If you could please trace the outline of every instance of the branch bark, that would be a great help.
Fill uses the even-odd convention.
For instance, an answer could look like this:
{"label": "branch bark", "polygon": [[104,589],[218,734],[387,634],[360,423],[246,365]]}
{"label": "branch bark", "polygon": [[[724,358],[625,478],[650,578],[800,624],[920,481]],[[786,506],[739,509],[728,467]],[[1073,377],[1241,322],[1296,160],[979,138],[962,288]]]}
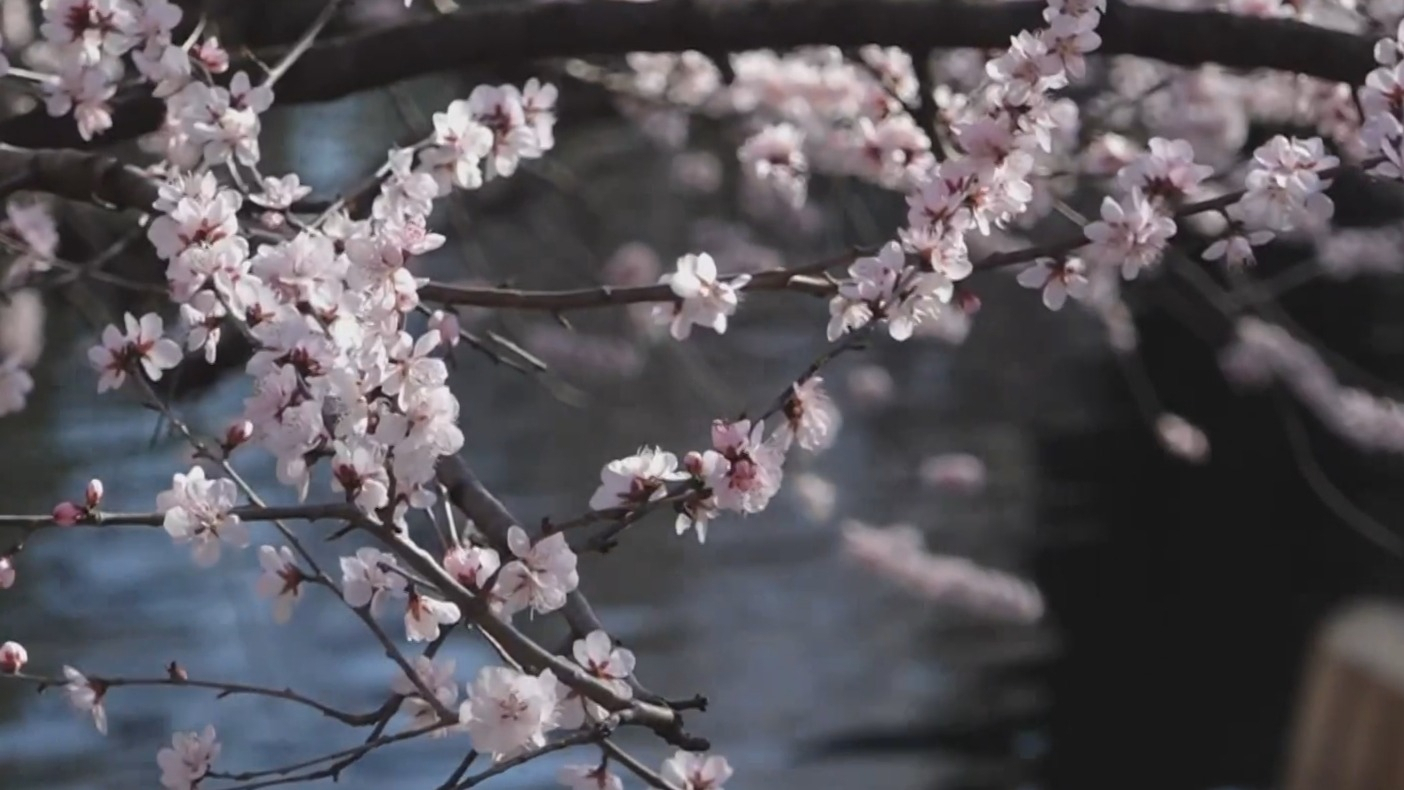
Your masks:
{"label": "branch bark", "polygon": [[[953,0],[931,3],[906,0],[750,0],[746,2],[708,3],[680,0],[636,3],[551,0],[537,3],[502,3],[316,44],[283,75],[277,86],[277,99],[282,104],[325,101],[434,72],[475,65],[505,65],[545,58],[619,55],[634,51],[661,52],[696,50],[713,54],[825,44],[846,47],[877,43],[910,49],[1003,48],[1017,32],[1042,25],[1043,0],[1018,0],[997,5]],[[1098,31],[1104,40],[1100,53],[1136,55],[1186,67],[1211,63],[1237,68],[1272,68],[1358,85],[1374,66],[1371,38],[1290,21],[1239,16],[1213,11],[1186,11],[1131,5],[1112,0]],[[154,130],[163,119],[163,103],[147,95],[119,101],[113,129],[90,144],[80,140],[72,118],[49,118],[42,108],[0,124],[0,141],[27,147],[103,145]],[[287,49],[257,52],[259,63],[282,62]],[[262,71],[253,61],[244,60],[235,67]]]}

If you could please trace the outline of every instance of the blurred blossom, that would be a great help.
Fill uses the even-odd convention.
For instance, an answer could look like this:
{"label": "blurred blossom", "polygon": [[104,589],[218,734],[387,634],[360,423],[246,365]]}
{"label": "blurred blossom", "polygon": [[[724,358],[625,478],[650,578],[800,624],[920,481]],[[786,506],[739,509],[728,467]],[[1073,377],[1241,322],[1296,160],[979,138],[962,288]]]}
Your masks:
{"label": "blurred blossom", "polygon": [[987,472],[984,462],[976,456],[966,453],[948,453],[928,457],[921,462],[918,473],[923,484],[935,488],[969,494],[978,493],[986,486]]}
{"label": "blurred blossom", "polygon": [[1175,414],[1166,413],[1159,416],[1155,422],[1155,430],[1158,439],[1167,452],[1187,462],[1199,464],[1207,461],[1210,453],[1209,439],[1201,429]]}
{"label": "blurred blossom", "polygon": [[1242,318],[1237,325],[1235,339],[1220,352],[1220,364],[1227,378],[1236,385],[1250,387],[1280,382],[1332,432],[1362,449],[1404,453],[1404,403],[1354,388],[1341,385],[1330,368],[1313,347],[1295,338],[1283,328],[1255,318]]}
{"label": "blurred blossom", "polygon": [[870,363],[856,366],[849,371],[846,382],[849,395],[854,399],[859,406],[871,408],[884,405],[892,400],[895,392],[895,384],[889,372],[882,366]]}
{"label": "blurred blossom", "polygon": [[713,194],[722,187],[724,173],[719,158],[710,151],[683,151],[673,156],[670,165],[670,175],[675,184],[687,190],[701,194]]}
{"label": "blurred blossom", "polygon": [[778,249],[755,242],[752,238],[749,230],[745,225],[712,219],[703,219],[693,223],[692,238],[695,247],[709,250],[719,260],[725,261],[729,273],[750,273],[783,267],[785,263],[784,255]]}
{"label": "blurred blossom", "polygon": [[803,472],[792,476],[790,487],[801,511],[814,522],[819,523],[826,522],[833,516],[837,499],[837,488],[834,483],[814,473]]}
{"label": "blurred blossom", "polygon": [[601,273],[603,282],[609,286],[622,287],[632,287],[654,285],[662,273],[662,267],[659,257],[652,247],[642,242],[628,242],[618,248],[605,264]]}
{"label": "blurred blossom", "polygon": [[539,324],[526,330],[522,339],[523,345],[559,373],[586,378],[632,378],[638,375],[644,364],[643,356],[633,342],[619,337],[574,331],[555,325]]}
{"label": "blurred blossom", "polygon": [[982,567],[966,559],[931,554],[925,549],[920,531],[909,525],[876,528],[850,519],[843,524],[843,547],[846,554],[875,575],[883,577],[909,592],[932,602],[959,608],[978,616],[1029,623],[1040,619],[1044,611],[1043,599],[1036,587],[1009,574]]}
{"label": "blurred blossom", "polygon": [[1375,274],[1379,275],[1404,273],[1404,230],[1397,226],[1379,228],[1351,228],[1336,230],[1317,239],[1316,248],[1317,261],[1327,275],[1335,279],[1342,280],[1361,275]]}
{"label": "blurred blossom", "polygon": [[44,345],[44,327],[46,315],[44,301],[37,290],[27,288],[10,293],[8,303],[0,303],[0,358],[11,360],[21,367],[32,367],[38,360],[42,353]]}

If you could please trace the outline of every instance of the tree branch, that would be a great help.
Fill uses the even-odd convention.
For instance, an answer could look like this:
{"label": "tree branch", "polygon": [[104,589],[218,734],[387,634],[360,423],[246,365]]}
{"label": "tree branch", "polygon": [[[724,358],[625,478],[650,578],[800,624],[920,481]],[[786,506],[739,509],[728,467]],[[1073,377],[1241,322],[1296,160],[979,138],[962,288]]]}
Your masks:
{"label": "tree branch", "polygon": [[[1015,33],[1042,26],[1043,0],[1018,0],[997,5],[952,0],[931,3],[903,0],[752,0],[748,2],[704,3],[682,0],[635,3],[550,0],[536,3],[499,3],[314,45],[281,76],[276,93],[281,104],[325,101],[425,74],[473,65],[501,65],[537,59],[696,50],[712,54],[813,45],[855,46],[878,43],[911,49],[1004,48]],[[1373,67],[1372,39],[1286,20],[1238,16],[1215,11],[1185,11],[1129,5],[1113,0],[1098,30],[1104,42],[1100,53],[1134,55],[1186,66],[1214,63],[1237,68],[1273,68],[1357,85]],[[50,118],[42,108],[0,124],[0,141],[30,147],[104,145],[154,130],[163,119],[164,103],[147,95],[117,102],[114,127],[89,145],[79,138],[72,118]],[[281,62],[287,55],[287,48],[255,53],[259,63]],[[234,65],[257,73],[261,68],[246,59]]]}

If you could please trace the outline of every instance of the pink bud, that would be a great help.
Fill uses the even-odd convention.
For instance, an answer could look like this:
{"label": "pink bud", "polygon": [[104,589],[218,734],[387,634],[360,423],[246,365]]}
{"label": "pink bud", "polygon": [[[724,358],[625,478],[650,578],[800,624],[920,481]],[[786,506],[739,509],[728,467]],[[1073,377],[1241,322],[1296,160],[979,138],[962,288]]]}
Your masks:
{"label": "pink bud", "polygon": [[68,501],[64,501],[55,506],[52,512],[52,518],[55,524],[62,526],[70,526],[75,524],[86,515],[86,510],[75,503]]}
{"label": "pink bud", "polygon": [[284,212],[270,210],[262,212],[258,215],[258,219],[261,225],[270,230],[278,230],[286,224],[286,217]]}
{"label": "pink bud", "polygon": [[253,433],[253,427],[250,421],[245,420],[234,424],[227,430],[224,445],[226,450],[230,450],[241,445],[250,439]]}
{"label": "pink bud", "polygon": [[969,289],[959,288],[955,290],[954,301],[961,311],[968,315],[974,315],[980,310],[982,303],[978,295]]}
{"label": "pink bud", "polygon": [[690,451],[684,457],[682,465],[687,472],[695,477],[701,477],[703,472],[703,457],[698,451]]}
{"label": "pink bud", "polygon": [[1210,453],[1210,445],[1207,437],[1201,429],[1175,414],[1163,413],[1156,421],[1155,426],[1158,438],[1166,451],[1185,461],[1192,463],[1203,463],[1208,460]]}
{"label": "pink bud", "polygon": [[202,42],[194,51],[195,58],[211,73],[218,74],[227,70],[229,66],[229,54],[220,44],[216,37],[211,37]]}
{"label": "pink bud", "polygon": [[441,342],[445,347],[450,348],[456,347],[460,340],[461,323],[457,312],[434,311],[428,322],[428,329],[440,331]]}
{"label": "pink bud", "polygon": [[14,585],[16,574],[12,559],[9,555],[4,556],[0,556],[0,589],[7,589]]}
{"label": "pink bud", "polygon": [[19,643],[12,641],[8,641],[0,645],[0,672],[7,674],[14,674],[20,671],[28,659],[26,649]]}
{"label": "pink bud", "polygon": [[85,493],[85,499],[87,510],[93,510],[97,508],[101,502],[104,492],[104,487],[101,480],[94,478],[88,484]]}

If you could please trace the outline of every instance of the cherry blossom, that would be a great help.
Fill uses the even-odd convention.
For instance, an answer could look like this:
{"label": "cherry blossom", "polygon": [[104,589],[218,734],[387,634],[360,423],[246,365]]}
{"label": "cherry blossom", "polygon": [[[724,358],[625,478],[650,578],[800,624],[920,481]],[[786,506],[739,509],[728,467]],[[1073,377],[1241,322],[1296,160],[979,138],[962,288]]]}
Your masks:
{"label": "cherry blossom", "polygon": [[365,547],[358,550],[354,556],[340,558],[340,564],[343,576],[342,583],[343,597],[347,604],[357,608],[369,605],[372,614],[378,613],[386,600],[402,597],[405,593],[406,580],[403,575],[385,569],[398,566],[393,556],[372,547]]}
{"label": "cherry blossom", "polygon": [[1018,283],[1027,288],[1042,290],[1042,301],[1048,309],[1056,311],[1061,309],[1070,295],[1076,298],[1084,298],[1090,291],[1091,285],[1085,274],[1085,268],[1080,259],[1071,257],[1062,260],[1042,259],[1020,272],[1017,278]]}
{"label": "cherry blossom", "polygon": [[468,698],[459,709],[460,722],[469,735],[475,750],[490,755],[497,761],[511,757],[528,749],[544,745],[546,733],[555,728],[556,680],[549,670],[542,670],[539,675],[530,675],[511,668],[490,666],[482,668],[467,690]]}
{"label": "cherry blossom", "polygon": [[272,210],[281,211],[289,208],[300,199],[311,193],[311,187],[301,184],[299,176],[295,172],[281,177],[265,176],[262,180],[263,191],[250,196],[249,201]]}
{"label": "cherry blossom", "polygon": [[54,523],[60,526],[70,526],[76,524],[88,514],[85,508],[71,501],[63,501],[54,507],[51,514]]}
{"label": "cherry blossom", "polygon": [[163,748],[157,753],[157,763],[161,770],[160,785],[171,790],[194,790],[209,772],[220,754],[221,746],[216,739],[216,731],[212,725],[207,725],[202,732],[178,732],[172,736],[172,746]]}
{"label": "cherry blossom", "polygon": [[728,422],[716,420],[712,426],[713,447],[727,463],[724,468],[719,463],[713,471],[719,475],[707,481],[708,487],[712,489],[718,505],[722,509],[753,513],[763,510],[780,487],[783,473],[784,452],[781,446],[763,441],[764,423],[747,420]]}
{"label": "cherry blossom", "polygon": [[27,650],[19,642],[7,641],[0,645],[0,673],[13,674],[20,672],[28,660]]}
{"label": "cherry blossom", "polygon": [[16,578],[16,569],[15,569],[12,556],[8,555],[0,555],[0,589],[9,589],[14,585]]}
{"label": "cherry blossom", "polygon": [[766,127],[746,141],[738,150],[738,154],[747,174],[752,178],[771,187],[791,206],[798,207],[803,205],[806,199],[808,165],[803,150],[803,133],[792,124],[783,123]]}
{"label": "cherry blossom", "polygon": [[1189,196],[1213,171],[1212,167],[1194,164],[1194,153],[1191,144],[1184,140],[1172,140],[1156,137],[1148,141],[1149,151],[1138,156],[1121,168],[1117,177],[1122,188],[1128,190],[1138,189],[1149,198],[1176,200]]}
{"label": "cherry blossom", "polygon": [[823,387],[823,377],[814,375],[791,387],[791,392],[784,401],[783,410],[785,421],[777,432],[775,440],[780,448],[787,449],[794,440],[804,449],[817,452],[827,449],[833,445],[842,422],[842,415]]}
{"label": "cherry blossom", "polygon": [[34,387],[34,382],[30,374],[14,359],[7,359],[0,363],[0,416],[22,411],[26,407],[28,397]]}
{"label": "cherry blossom", "polygon": [[533,544],[525,531],[516,525],[508,530],[508,546],[517,559],[503,565],[494,591],[501,601],[504,613],[509,616],[529,607],[538,614],[545,614],[558,609],[565,604],[566,595],[578,587],[577,557],[567,544],[564,534],[556,533],[545,537]]}
{"label": "cherry blossom", "polygon": [[[635,656],[630,650],[616,647],[607,633],[602,630],[597,630],[574,642],[572,652],[575,662],[590,676],[598,680],[620,698],[631,699],[633,690],[627,680],[635,667]],[[583,726],[586,722],[603,720],[608,714],[605,709],[590,701],[558,680],[556,689],[557,701],[556,723],[559,727],[571,729]]]}
{"label": "cherry blossom", "polygon": [[907,265],[907,253],[899,242],[887,242],[876,256],[860,257],[849,268],[849,278],[839,283],[838,294],[830,302],[831,318],[827,333],[831,342],[846,333],[861,328],[877,318],[885,319],[892,339],[902,341],[911,337],[918,325],[936,318],[943,304],[949,303],[954,294],[954,289],[950,278],[938,271],[925,271]]}
{"label": "cherry blossom", "polygon": [[406,612],[404,617],[407,637],[408,641],[431,641],[439,637],[441,626],[457,623],[461,616],[458,606],[450,602],[433,599],[410,590]]}
{"label": "cherry blossom", "polygon": [[1083,231],[1090,243],[1086,249],[1087,258],[1099,265],[1118,266],[1124,279],[1135,279],[1142,270],[1158,262],[1176,228],[1174,220],[1158,211],[1139,189],[1133,189],[1123,203],[1110,197],[1104,198],[1101,208],[1101,219],[1088,225]]}
{"label": "cherry blossom", "polygon": [[716,755],[708,755],[680,750],[662,764],[660,774],[664,780],[683,790],[724,790],[724,783],[735,773],[724,756]]}
{"label": "cherry blossom", "polygon": [[724,282],[719,280],[715,263],[709,254],[688,254],[678,259],[676,272],[663,275],[659,281],[668,285],[679,301],[673,306],[660,306],[656,315],[670,320],[670,331],[675,340],[683,340],[689,337],[693,325],[707,327],[720,334],[726,333],[728,317],[734,314],[739,304],[739,290],[750,281],[750,276],[745,274],[735,276]]}
{"label": "cherry blossom", "polygon": [[594,511],[642,504],[666,495],[666,483],[685,479],[687,475],[677,469],[677,459],[675,455],[656,448],[644,447],[633,456],[609,462],[601,471],[601,485],[591,497],[589,505]]}
{"label": "cherry blossom", "polygon": [[389,503],[390,478],[386,466],[385,449],[368,440],[362,440],[355,443],[337,442],[335,454],[332,461],[332,489],[343,491],[352,502],[370,519],[379,522],[378,511]]}
{"label": "cherry blossom", "polygon": [[1284,232],[1303,227],[1315,227],[1331,218],[1335,204],[1323,193],[1331,182],[1321,174],[1339,165],[1338,159],[1325,153],[1322,141],[1316,138],[1305,140],[1278,135],[1255,150],[1250,170],[1245,179],[1246,192],[1235,207],[1244,224],[1251,229]]}
{"label": "cherry blossom", "polygon": [[1206,260],[1223,260],[1227,265],[1240,267],[1251,265],[1255,262],[1253,247],[1263,245],[1273,240],[1275,233],[1265,230],[1251,231],[1245,232],[1240,230],[1215,240],[1205,250],[1201,256]]}
{"label": "cherry blossom", "polygon": [[286,546],[275,547],[263,544],[259,550],[259,558],[262,574],[257,581],[256,590],[260,597],[273,599],[273,616],[276,623],[283,624],[290,620],[293,608],[303,593],[302,583],[309,579],[299,568],[291,550]]}
{"label": "cherry blossom", "polygon": [[450,103],[445,111],[433,114],[433,145],[421,153],[420,160],[437,181],[440,195],[448,194],[453,185],[465,189],[477,189],[483,182],[482,161],[490,154],[494,145],[494,133],[475,119],[466,100],[457,100]]}
{"label": "cherry blossom", "polygon": [[154,313],[145,314],[139,321],[129,313],[124,318],[126,333],[111,325],[103,330],[101,345],[89,349],[89,360],[101,373],[98,386],[99,393],[119,387],[124,383],[126,375],[137,363],[151,380],[160,380],[163,370],[175,367],[182,358],[179,346],[172,340],[163,337],[163,320]]}
{"label": "cherry blossom", "polygon": [[444,555],[443,566],[461,585],[474,592],[483,592],[487,584],[499,570],[501,563],[498,552],[491,547],[469,546],[454,546]]}
{"label": "cherry blossom", "polygon": [[[457,662],[452,658],[431,658],[420,654],[412,659],[413,671],[420,681],[434,696],[440,705],[451,711],[457,703],[459,695],[458,684],[454,677]],[[402,670],[391,682],[391,691],[405,697],[405,709],[411,716],[409,727],[416,730],[439,722],[439,715],[434,706],[424,699],[416,686]],[[431,737],[445,737],[449,729],[439,729],[432,732]]]}
{"label": "cherry blossom", "polygon": [[158,495],[156,502],[156,509],[164,515],[163,527],[177,543],[192,543],[194,559],[202,568],[211,566],[219,560],[221,541],[240,548],[247,546],[249,541],[248,529],[232,511],[239,499],[235,481],[225,478],[214,480],[206,479],[204,469],[196,465],[186,474],[177,473],[173,477],[172,488]]}
{"label": "cherry blossom", "polygon": [[702,485],[708,493],[703,497],[694,497],[679,503],[679,510],[675,522],[675,531],[679,536],[694,528],[699,543],[705,543],[709,522],[722,511],[712,487],[726,484],[726,476],[731,467],[731,462],[719,452],[708,450],[704,452],[689,452],[684,461],[684,467],[691,476]]}
{"label": "cherry blossom", "polygon": [[96,679],[90,679],[71,666],[64,666],[63,671],[67,682],[63,690],[69,702],[77,711],[91,715],[98,733],[107,734],[107,717],[104,703],[104,699],[107,688],[106,684]]}

